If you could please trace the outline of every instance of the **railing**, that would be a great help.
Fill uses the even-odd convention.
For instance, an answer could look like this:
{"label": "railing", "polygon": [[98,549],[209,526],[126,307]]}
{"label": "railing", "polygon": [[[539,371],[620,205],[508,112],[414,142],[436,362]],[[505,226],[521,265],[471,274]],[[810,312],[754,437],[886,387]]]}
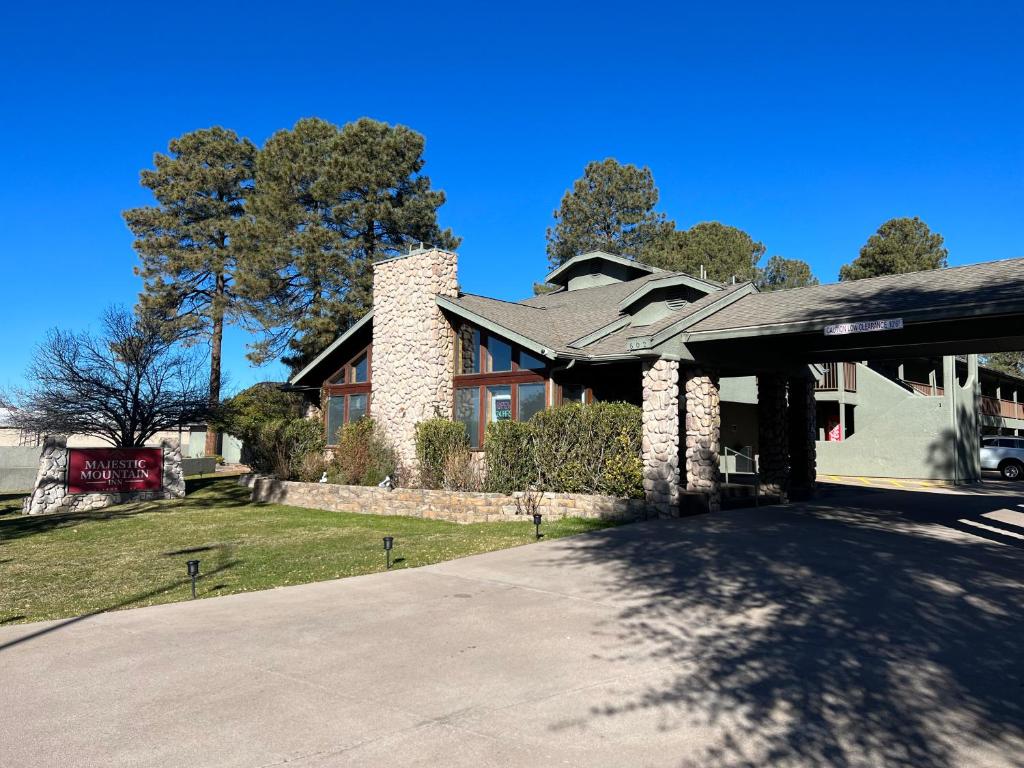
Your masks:
{"label": "railing", "polygon": [[901,380],[902,383],[921,394],[927,396],[941,396],[945,393],[942,387],[934,386],[928,383],[919,382],[908,380]]}
{"label": "railing", "polygon": [[[821,381],[816,383],[815,388],[816,391],[836,391],[839,389],[838,378],[838,363],[826,363],[821,366],[825,369],[824,376]],[[856,363],[848,362],[843,362],[844,390],[848,392],[857,392],[857,367]]]}
{"label": "railing", "polygon": [[[731,472],[736,473],[753,474],[754,484],[754,494],[755,506],[758,506],[760,493],[759,486],[759,474],[756,459],[754,458],[752,448],[750,455],[727,447],[723,447],[723,454],[725,458],[725,483],[728,484],[730,479],[729,460],[730,454],[734,456],[736,469]],[[740,470],[739,466],[744,466],[744,470]]]}
{"label": "railing", "polygon": [[981,396],[980,410],[982,414],[986,415],[1017,419],[1024,419],[1024,403],[1022,403],[999,399],[987,396]]}

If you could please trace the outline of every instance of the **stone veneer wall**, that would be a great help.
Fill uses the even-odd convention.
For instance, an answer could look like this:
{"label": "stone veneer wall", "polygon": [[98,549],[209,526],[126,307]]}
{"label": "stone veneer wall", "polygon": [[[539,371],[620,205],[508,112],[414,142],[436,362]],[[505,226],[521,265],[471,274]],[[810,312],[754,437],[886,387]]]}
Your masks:
{"label": "stone veneer wall", "polygon": [[456,254],[430,248],[375,264],[373,290],[374,319],[373,336],[371,413],[397,452],[402,463],[410,469],[415,468],[415,423],[437,416],[451,419],[453,406],[454,348],[454,330],[436,303],[435,296],[457,296],[457,259]]}
{"label": "stone veneer wall", "polygon": [[720,435],[720,397],[717,377],[710,372],[696,369],[688,372],[685,384],[685,439],[686,485],[688,491],[696,491],[707,495],[707,511],[718,511],[721,507],[719,469]]}
{"label": "stone veneer wall", "polygon": [[[283,481],[272,478],[249,475],[240,478],[238,483],[252,487],[252,500],[308,508],[386,516],[396,515],[463,523],[514,521],[533,522],[529,515],[517,514],[516,501],[522,494],[477,493],[407,488],[390,490],[374,487]],[[653,519],[671,514],[672,510],[663,510],[640,499],[626,499],[607,496],[561,493],[544,493],[537,510],[549,521],[572,517],[626,521]]]}
{"label": "stone veneer wall", "polygon": [[679,440],[680,436],[679,413],[679,362],[660,359],[653,361],[645,361],[643,365],[642,438],[643,472],[643,485],[648,502],[661,507],[676,505],[679,500]]}
{"label": "stone veneer wall", "polygon": [[765,374],[757,376],[758,394],[758,426],[759,470],[761,485],[766,493],[778,495],[782,501],[786,501],[789,482],[789,440],[787,420],[787,382],[785,376],[778,374]]}
{"label": "stone veneer wall", "polygon": [[23,513],[30,515],[37,515],[64,512],[84,512],[127,502],[185,497],[185,483],[181,465],[181,452],[176,441],[165,439],[160,441],[160,447],[163,451],[162,489],[158,491],[138,491],[118,493],[67,494],[66,489],[66,475],[68,464],[67,438],[63,436],[46,436],[44,440],[36,482],[32,493],[24,502]]}

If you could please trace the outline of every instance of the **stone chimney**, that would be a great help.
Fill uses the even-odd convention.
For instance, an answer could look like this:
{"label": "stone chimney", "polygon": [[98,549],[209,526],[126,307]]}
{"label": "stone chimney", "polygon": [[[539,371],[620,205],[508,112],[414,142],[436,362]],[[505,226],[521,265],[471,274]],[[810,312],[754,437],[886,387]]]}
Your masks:
{"label": "stone chimney", "polygon": [[454,330],[435,302],[436,296],[457,296],[457,254],[433,248],[421,248],[406,255],[374,264],[373,293],[373,344],[371,360],[372,391],[371,414],[395,449],[404,465],[410,469],[416,466],[415,425],[419,422],[437,416],[451,419],[453,412]]}

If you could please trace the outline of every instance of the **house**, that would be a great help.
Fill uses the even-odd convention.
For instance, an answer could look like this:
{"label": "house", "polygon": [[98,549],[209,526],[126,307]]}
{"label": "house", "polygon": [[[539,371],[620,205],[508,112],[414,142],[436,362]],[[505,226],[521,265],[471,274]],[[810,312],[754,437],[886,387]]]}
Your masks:
{"label": "house", "polygon": [[[545,277],[557,290],[514,303],[461,292],[457,282],[457,255],[431,247],[374,265],[373,308],[289,381],[290,387],[305,394],[332,436],[346,423],[371,414],[406,464],[415,464],[415,423],[438,415],[463,422],[472,448],[481,450],[488,421],[525,418],[559,403],[623,400],[643,407],[644,489],[651,504],[673,506],[689,493],[713,510],[719,505],[721,455],[754,450],[764,487],[783,496],[810,493],[815,477],[819,380],[829,372],[817,363],[869,359],[879,350],[889,357],[1024,348],[1024,260],[1017,259],[923,273],[761,294],[752,283],[724,284],[597,251],[576,256]],[[946,388],[954,432],[941,438],[954,465],[942,470],[961,480],[977,476],[977,359],[970,357],[968,380]]]}

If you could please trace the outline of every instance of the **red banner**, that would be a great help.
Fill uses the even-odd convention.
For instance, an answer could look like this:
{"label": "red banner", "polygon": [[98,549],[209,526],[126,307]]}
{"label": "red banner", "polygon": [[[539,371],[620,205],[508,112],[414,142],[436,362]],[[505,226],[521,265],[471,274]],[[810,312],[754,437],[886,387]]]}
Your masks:
{"label": "red banner", "polygon": [[85,449],[69,449],[67,480],[67,492],[71,494],[94,493],[116,493],[132,491],[157,490],[162,489],[162,448],[89,448]]}

